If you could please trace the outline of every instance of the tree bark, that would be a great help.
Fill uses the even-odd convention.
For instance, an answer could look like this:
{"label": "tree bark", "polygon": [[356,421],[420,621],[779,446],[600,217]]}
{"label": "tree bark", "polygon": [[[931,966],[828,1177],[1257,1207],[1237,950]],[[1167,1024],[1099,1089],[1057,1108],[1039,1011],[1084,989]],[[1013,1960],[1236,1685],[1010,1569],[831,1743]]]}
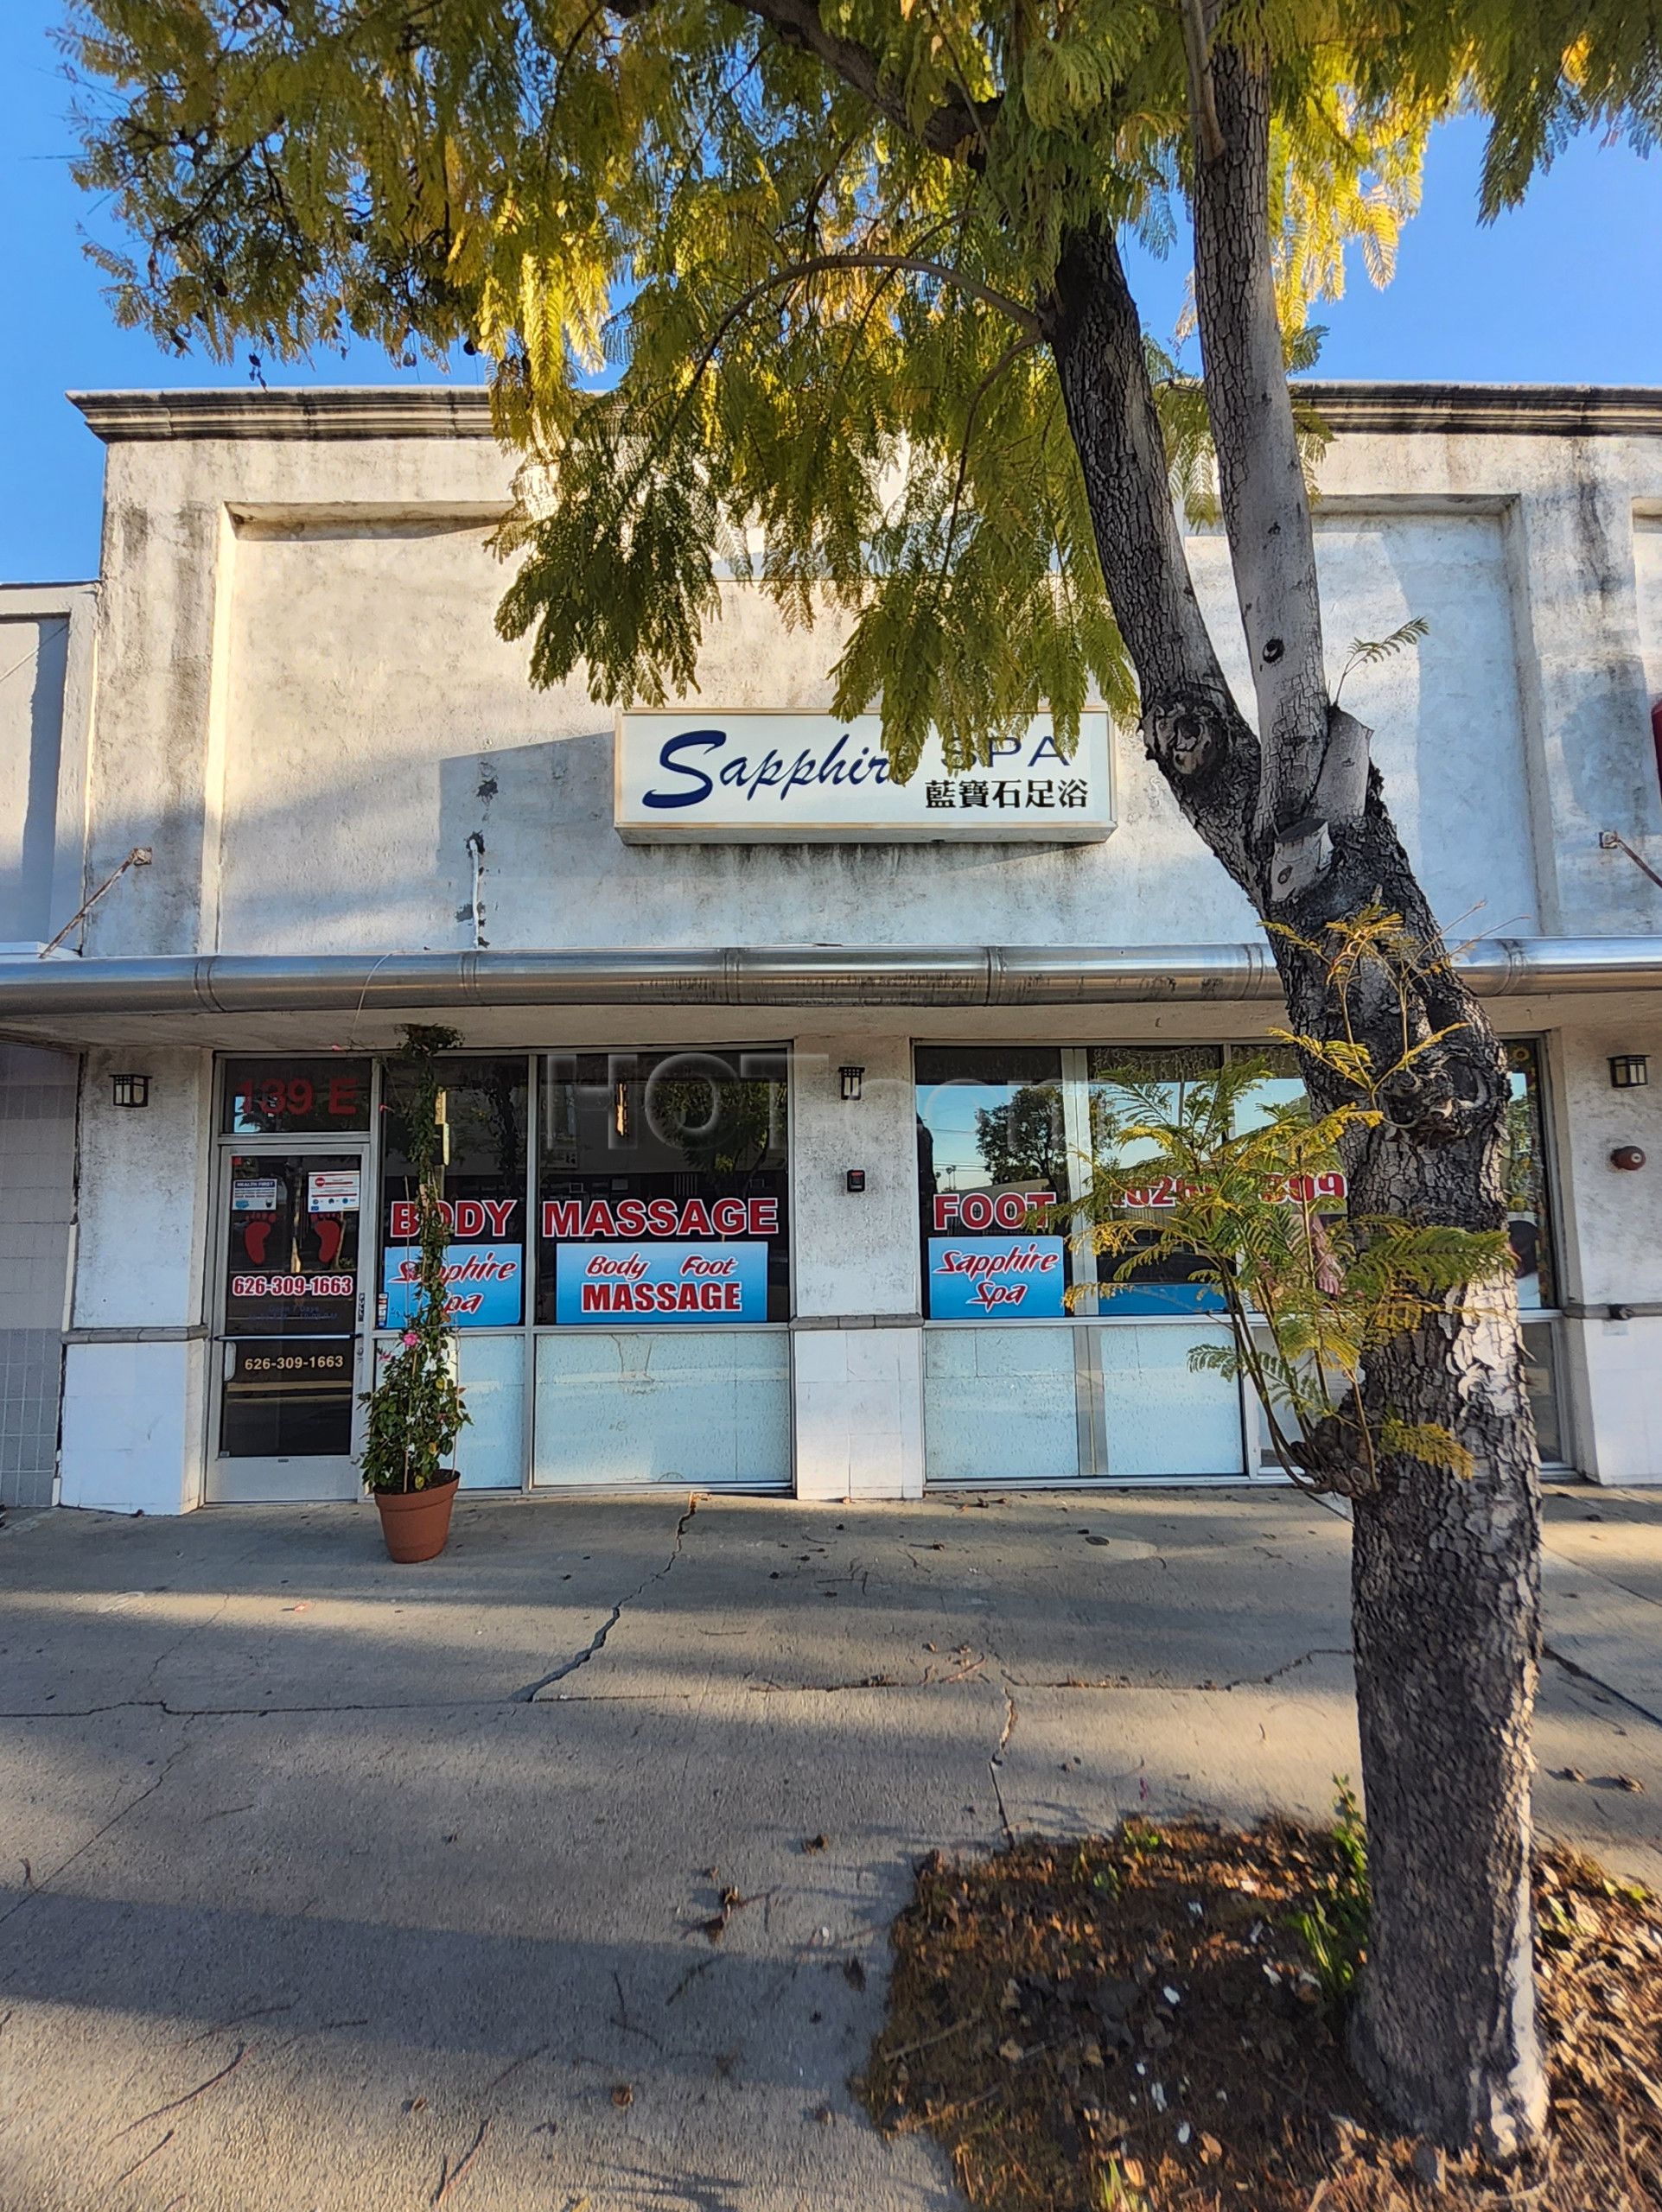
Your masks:
{"label": "tree bark", "polygon": [[[1368,1414],[1441,1425],[1471,1452],[1476,1471],[1464,1481],[1403,1457],[1381,1461],[1376,1491],[1354,1503],[1353,1614],[1374,1919],[1353,2048],[1364,2079],[1398,2121],[1445,2143],[1510,2156],[1531,2145],[1544,2126],[1544,2080],[1536,2035],[1529,1889],[1529,1737],[1538,1639],[1537,1462],[1512,1290],[1486,1284],[1448,1300],[1444,1313],[1372,1363],[1364,1389]],[[1137,316],[1111,234],[1093,230],[1070,239],[1043,319],[1082,467],[1107,588],[1140,682],[1145,741],[1190,821],[1261,914],[1319,943],[1324,926],[1383,904],[1418,941],[1436,944],[1436,925],[1366,764],[1320,684],[1320,627],[1308,502],[1285,480],[1293,422],[1278,351],[1271,393],[1261,342],[1219,336],[1219,318],[1264,316],[1266,288],[1230,265],[1251,243],[1238,223],[1212,229],[1207,393],[1219,454],[1233,452],[1226,512],[1248,639],[1293,641],[1299,680],[1259,686],[1263,748],[1231,696],[1196,605],[1173,504]],[[1365,971],[1349,1010],[1379,1070],[1402,1052],[1404,1009],[1412,1041],[1451,1031],[1386,1084],[1385,1124],[1356,1137],[1347,1158],[1353,1219],[1386,1215],[1478,1230],[1505,1226],[1506,1059],[1486,1020],[1447,964],[1432,961],[1411,972]],[[1277,931],[1272,942],[1295,1032],[1331,1040],[1345,1033],[1325,961]],[[1277,880],[1302,810],[1336,783],[1326,763],[1340,741],[1348,748],[1318,861],[1290,888]],[[1268,120],[1226,68],[1213,87],[1226,134]],[[1318,1105],[1337,1103],[1334,1077],[1307,1060],[1306,1084]]]}
{"label": "tree bark", "polygon": [[[1380,1495],[1355,1500],[1353,1539],[1353,1630],[1372,1900],[1368,1960],[1350,2042],[1359,2071],[1386,2107],[1455,2150],[1474,2141],[1493,2156],[1510,2158],[1540,2137],[1547,2097],[1536,2026],[1530,1891],[1530,1728],[1538,1656],[1538,1508],[1533,1434],[1519,1376],[1514,1313],[1487,1319],[1449,1317],[1396,1345],[1369,1382],[1370,1394],[1408,1419],[1435,1421],[1453,1430],[1477,1459],[1467,1482],[1410,1460],[1393,1464]],[[1463,1212],[1461,1166],[1419,1158],[1408,1164],[1424,1214]]]}
{"label": "tree bark", "polygon": [[1219,469],[1219,488],[1257,700],[1264,761],[1253,823],[1258,842],[1296,830],[1310,809],[1329,731],[1320,605],[1308,493],[1289,394],[1267,222],[1270,99],[1267,61],[1254,62],[1239,48],[1223,45],[1190,66],[1197,108],[1209,84],[1217,149],[1208,156],[1206,134],[1197,134],[1193,193],[1195,296],[1207,398]]}

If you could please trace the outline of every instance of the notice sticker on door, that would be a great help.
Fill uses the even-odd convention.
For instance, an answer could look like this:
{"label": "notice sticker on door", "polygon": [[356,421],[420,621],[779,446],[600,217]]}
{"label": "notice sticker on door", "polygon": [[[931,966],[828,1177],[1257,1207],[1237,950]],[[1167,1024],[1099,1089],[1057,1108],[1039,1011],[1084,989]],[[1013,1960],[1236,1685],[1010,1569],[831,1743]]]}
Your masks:
{"label": "notice sticker on door", "polygon": [[360,1207],[360,1170],[354,1169],[312,1171],[308,1177],[308,1211],[312,1214],[356,1212]]}
{"label": "notice sticker on door", "polygon": [[232,1192],[232,1208],[233,1212],[270,1212],[277,1211],[279,1205],[281,1185],[277,1179],[271,1178],[233,1181]]}

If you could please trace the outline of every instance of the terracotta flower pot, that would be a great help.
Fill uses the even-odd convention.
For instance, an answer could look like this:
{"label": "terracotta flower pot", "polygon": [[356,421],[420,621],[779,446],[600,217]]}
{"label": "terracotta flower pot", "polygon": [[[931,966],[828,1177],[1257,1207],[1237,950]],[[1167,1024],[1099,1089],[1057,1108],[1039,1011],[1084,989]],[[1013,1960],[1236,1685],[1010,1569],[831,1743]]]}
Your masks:
{"label": "terracotta flower pot", "polygon": [[377,1491],[375,1495],[387,1551],[393,1562],[415,1563],[434,1558],[444,1548],[460,1476],[452,1472],[447,1479],[418,1491],[401,1493]]}

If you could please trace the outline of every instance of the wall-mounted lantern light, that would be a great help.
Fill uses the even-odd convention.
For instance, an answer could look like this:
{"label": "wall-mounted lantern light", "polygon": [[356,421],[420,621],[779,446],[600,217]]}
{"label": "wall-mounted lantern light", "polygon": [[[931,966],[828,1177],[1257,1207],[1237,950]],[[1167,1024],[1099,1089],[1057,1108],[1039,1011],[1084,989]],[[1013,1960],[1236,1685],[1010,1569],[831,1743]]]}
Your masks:
{"label": "wall-mounted lantern light", "polygon": [[842,1099],[845,1102],[857,1102],[862,1096],[864,1069],[862,1065],[845,1065],[839,1067],[839,1073]]}
{"label": "wall-mounted lantern light", "polygon": [[117,1107],[142,1109],[147,1107],[149,1101],[150,1078],[143,1074],[116,1074],[112,1078],[112,1102]]}
{"label": "wall-mounted lantern light", "polygon": [[1624,1089],[1646,1086],[1648,1083],[1648,1056],[1642,1054],[1622,1054],[1610,1057],[1608,1063],[1612,1087]]}

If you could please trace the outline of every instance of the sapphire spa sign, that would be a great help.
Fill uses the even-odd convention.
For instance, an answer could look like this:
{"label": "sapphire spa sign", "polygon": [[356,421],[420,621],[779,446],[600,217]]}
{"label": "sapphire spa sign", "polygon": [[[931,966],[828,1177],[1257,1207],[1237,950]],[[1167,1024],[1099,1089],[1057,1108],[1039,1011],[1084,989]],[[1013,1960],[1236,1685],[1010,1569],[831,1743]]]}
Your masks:
{"label": "sapphire spa sign", "polygon": [[999,741],[987,766],[951,774],[933,733],[916,771],[904,785],[894,781],[882,747],[879,717],[718,710],[701,705],[676,711],[620,715],[616,733],[614,817],[620,836],[637,842],[1097,842],[1114,828],[1110,730],[1105,710],[1087,709],[1072,755],[1063,757],[1048,715],[1035,716],[1022,736]]}

